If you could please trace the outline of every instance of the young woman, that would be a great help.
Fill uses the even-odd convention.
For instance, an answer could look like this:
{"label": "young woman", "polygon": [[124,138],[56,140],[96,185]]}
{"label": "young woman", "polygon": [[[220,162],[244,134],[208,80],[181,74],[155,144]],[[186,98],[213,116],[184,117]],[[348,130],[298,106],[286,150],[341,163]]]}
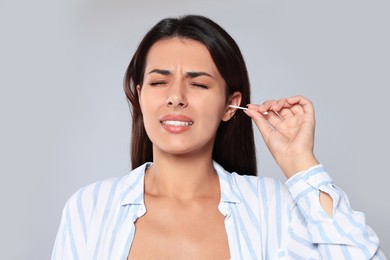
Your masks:
{"label": "young woman", "polygon": [[[98,182],[83,188],[74,194],[66,204],[53,252],[52,259],[343,259],[384,259],[376,234],[366,225],[363,213],[351,210],[346,196],[333,182],[313,153],[315,118],[312,103],[304,97],[298,96],[267,101],[260,105],[250,104],[250,90],[246,67],[238,46],[222,28],[209,19],[199,16],[186,16],[181,18],[162,20],[146,34],[129,65],[124,81],[126,94],[132,105],[132,172],[123,177]],[[253,120],[277,163],[288,179],[285,185],[273,179],[256,177],[255,147],[252,129]],[[247,106],[246,110],[238,110],[229,106]]]}

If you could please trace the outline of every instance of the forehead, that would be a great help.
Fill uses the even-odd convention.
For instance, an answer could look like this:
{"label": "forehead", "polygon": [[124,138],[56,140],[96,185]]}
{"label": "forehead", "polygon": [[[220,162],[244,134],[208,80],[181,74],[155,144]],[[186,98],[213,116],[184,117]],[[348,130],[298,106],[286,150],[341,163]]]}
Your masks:
{"label": "forehead", "polygon": [[219,74],[217,69],[208,50],[205,45],[195,40],[183,38],[170,38],[166,39],[160,40],[153,44],[148,53],[146,60],[146,71],[157,68],[162,69],[174,70],[178,68],[181,68],[185,70],[200,70]]}

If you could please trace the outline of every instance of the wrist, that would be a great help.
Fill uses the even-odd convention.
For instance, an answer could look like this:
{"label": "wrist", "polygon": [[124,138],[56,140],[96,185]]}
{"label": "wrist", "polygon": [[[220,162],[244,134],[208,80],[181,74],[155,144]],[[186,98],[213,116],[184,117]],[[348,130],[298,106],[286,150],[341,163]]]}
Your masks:
{"label": "wrist", "polygon": [[283,162],[283,166],[279,164],[282,170],[287,178],[288,179],[295,175],[296,173],[304,171],[316,165],[320,164],[319,162],[314,155],[313,153],[305,155],[303,153],[302,155],[291,158]]}

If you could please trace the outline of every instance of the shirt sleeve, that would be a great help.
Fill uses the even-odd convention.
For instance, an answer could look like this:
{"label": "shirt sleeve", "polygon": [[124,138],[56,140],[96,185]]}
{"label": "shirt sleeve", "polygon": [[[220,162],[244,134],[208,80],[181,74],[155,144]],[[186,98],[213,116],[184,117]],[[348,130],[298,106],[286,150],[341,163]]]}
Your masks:
{"label": "shirt sleeve", "polygon": [[[285,254],[294,259],[300,258],[305,259],[386,259],[379,247],[379,239],[375,233],[365,222],[365,214],[351,209],[349,201],[345,193],[340,189],[334,185],[332,180],[322,165],[317,165],[305,171],[298,173],[287,181],[286,185],[292,197],[294,203],[292,207],[289,225],[289,237],[291,241],[288,246]],[[333,215],[331,217],[325,212],[320,203],[319,196],[321,190],[330,195],[333,201]],[[301,254],[307,254],[307,252],[311,252],[309,256]],[[314,250],[304,250],[309,248]]]}

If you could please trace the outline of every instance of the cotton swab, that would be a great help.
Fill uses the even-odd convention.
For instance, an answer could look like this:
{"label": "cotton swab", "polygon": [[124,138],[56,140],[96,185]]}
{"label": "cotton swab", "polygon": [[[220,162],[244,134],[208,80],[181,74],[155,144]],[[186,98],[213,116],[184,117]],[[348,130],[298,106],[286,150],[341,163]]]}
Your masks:
{"label": "cotton swab", "polygon": [[[246,107],[242,107],[233,105],[229,105],[229,107],[234,108],[245,110],[248,109]],[[268,112],[264,112],[261,114],[266,115],[268,114]]]}
{"label": "cotton swab", "polygon": [[248,109],[246,107],[242,107],[233,105],[229,105],[229,107],[234,108],[245,110]]}

